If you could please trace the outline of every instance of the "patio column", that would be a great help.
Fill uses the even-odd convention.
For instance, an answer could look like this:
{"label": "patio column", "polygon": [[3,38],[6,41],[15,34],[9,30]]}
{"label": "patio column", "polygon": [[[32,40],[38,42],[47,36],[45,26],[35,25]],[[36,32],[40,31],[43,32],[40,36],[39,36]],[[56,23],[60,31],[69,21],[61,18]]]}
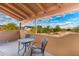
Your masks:
{"label": "patio column", "polygon": [[[21,22],[20,23],[20,27],[19,31],[21,31]],[[21,38],[21,32],[20,33],[20,40]]]}
{"label": "patio column", "polygon": [[20,23],[20,31],[21,29],[21,21]]}
{"label": "patio column", "polygon": [[37,22],[35,18],[35,23],[36,33],[34,34],[37,34]]}

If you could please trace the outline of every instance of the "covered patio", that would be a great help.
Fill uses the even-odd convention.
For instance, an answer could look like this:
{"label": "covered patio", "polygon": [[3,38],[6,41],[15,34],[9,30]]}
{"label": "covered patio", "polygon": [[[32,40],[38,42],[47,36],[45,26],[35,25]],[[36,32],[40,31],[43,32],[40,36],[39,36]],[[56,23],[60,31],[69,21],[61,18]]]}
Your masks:
{"label": "covered patio", "polygon": [[[0,35],[0,56],[22,56],[24,51],[25,50],[20,51],[20,54],[18,54],[18,46],[20,47],[22,47],[22,45],[19,46],[19,40],[26,39],[26,37],[24,37],[28,34],[31,34],[32,38],[30,39],[35,39],[32,41],[36,43],[36,45],[37,47],[40,43],[42,39],[46,38],[48,39],[48,43],[45,49],[45,51],[44,56],[48,56],[61,55],[79,55],[79,42],[78,37],[79,39],[79,33],[74,33],[74,34],[70,32],[69,34],[66,34],[62,36],[63,35],[59,36],[55,36],[49,35],[40,34],[36,31],[38,30],[37,25],[37,20],[49,18],[50,20],[51,16],[60,16],[58,15],[62,16],[63,19],[63,15],[74,11],[78,11],[79,9],[79,4],[77,3],[69,3],[71,4],[65,3],[42,3],[44,4],[40,3],[0,3],[0,12],[1,12],[7,15],[12,17],[20,22],[19,24],[19,28],[21,28],[17,31],[12,30],[14,31],[5,32],[1,32]],[[24,27],[22,27],[22,22],[26,23],[31,22],[34,20],[35,22],[35,31],[36,32],[32,33],[25,32]],[[30,50],[29,52],[28,47],[25,48],[27,48],[27,52],[23,55],[26,56],[30,56]],[[40,56],[40,54],[36,54],[35,56]],[[23,44],[25,44],[24,42]],[[75,38],[72,38],[73,37]]]}

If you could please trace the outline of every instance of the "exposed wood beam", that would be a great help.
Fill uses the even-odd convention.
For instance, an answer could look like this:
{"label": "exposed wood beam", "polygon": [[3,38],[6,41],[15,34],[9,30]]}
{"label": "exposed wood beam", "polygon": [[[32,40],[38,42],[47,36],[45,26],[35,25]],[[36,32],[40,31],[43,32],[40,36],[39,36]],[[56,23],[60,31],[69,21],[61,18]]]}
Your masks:
{"label": "exposed wood beam", "polygon": [[55,10],[59,9],[57,5],[55,5],[47,9],[47,12],[51,11],[55,11]]}
{"label": "exposed wood beam", "polygon": [[[30,15],[30,13],[33,14],[33,16],[37,16],[36,15],[31,9],[27,7],[28,6],[21,3],[18,3],[20,4],[16,4],[21,8],[23,9],[21,10],[23,10],[27,13],[28,11]],[[27,11],[26,12],[26,10],[27,10]]]}
{"label": "exposed wood beam", "polygon": [[26,20],[22,20],[22,22],[31,22],[33,20],[31,19],[24,19]]}
{"label": "exposed wood beam", "polygon": [[22,17],[22,14],[25,18],[29,18],[29,16],[27,15],[19,9],[15,7],[11,4],[7,3],[4,4],[6,5],[12,9],[13,10],[17,12],[19,13],[17,14],[21,14]]}
{"label": "exposed wood beam", "polygon": [[55,4],[59,7],[57,8],[61,8],[59,9],[63,8],[63,4],[61,3],[59,3]]}
{"label": "exposed wood beam", "polygon": [[44,7],[39,3],[35,4],[42,10],[39,12],[38,11],[38,15],[44,14],[46,11]]}
{"label": "exposed wood beam", "polygon": [[57,5],[60,10],[60,16],[62,16],[63,18],[64,13],[63,8],[64,10],[63,3],[57,3]]}
{"label": "exposed wood beam", "polygon": [[41,4],[37,3],[37,5],[43,12],[45,9]]}
{"label": "exposed wood beam", "polygon": [[15,15],[23,20],[24,18],[19,15],[15,13],[11,10],[1,4],[0,3],[0,8],[1,8],[9,12],[10,12],[10,13]]}
{"label": "exposed wood beam", "polygon": [[2,12],[9,16],[10,16],[20,21],[23,20],[13,14],[1,8],[0,7],[0,12]]}

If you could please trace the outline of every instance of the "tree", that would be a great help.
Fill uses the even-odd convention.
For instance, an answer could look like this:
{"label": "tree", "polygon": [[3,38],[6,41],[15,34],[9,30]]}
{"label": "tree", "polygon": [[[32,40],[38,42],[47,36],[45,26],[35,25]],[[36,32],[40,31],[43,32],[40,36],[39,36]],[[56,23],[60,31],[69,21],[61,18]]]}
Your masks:
{"label": "tree", "polygon": [[13,30],[18,30],[19,28],[15,25],[17,24],[11,23],[7,23],[9,24],[5,25],[5,27],[4,27],[6,31]]}
{"label": "tree", "polygon": [[50,26],[47,26],[47,29],[50,29]]}
{"label": "tree", "polygon": [[74,32],[79,32],[79,26],[75,27],[71,30]]}
{"label": "tree", "polygon": [[32,27],[30,31],[31,35],[32,34],[36,33],[36,27]]}
{"label": "tree", "polygon": [[54,31],[59,32],[61,29],[59,25],[56,25],[55,29],[54,27]]}
{"label": "tree", "polygon": [[72,30],[69,28],[65,30],[70,31]]}
{"label": "tree", "polygon": [[47,28],[43,28],[42,31],[42,33],[47,33],[48,31],[48,29]]}
{"label": "tree", "polygon": [[50,28],[50,32],[53,32],[53,28]]}
{"label": "tree", "polygon": [[47,33],[50,33],[51,31],[50,26],[47,26]]}
{"label": "tree", "polygon": [[38,25],[37,28],[42,28],[42,26]]}
{"label": "tree", "polygon": [[41,33],[42,31],[42,26],[38,25],[37,28],[37,33]]}
{"label": "tree", "polygon": [[51,26],[47,26],[47,27],[42,29],[42,33],[48,33],[52,32],[52,28],[49,27]]}

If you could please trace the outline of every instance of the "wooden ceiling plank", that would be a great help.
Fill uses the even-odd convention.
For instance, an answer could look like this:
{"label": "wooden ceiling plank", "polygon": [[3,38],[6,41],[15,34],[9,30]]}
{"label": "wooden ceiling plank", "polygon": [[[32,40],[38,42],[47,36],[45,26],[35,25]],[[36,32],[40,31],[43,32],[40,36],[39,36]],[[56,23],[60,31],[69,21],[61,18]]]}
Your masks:
{"label": "wooden ceiling plank", "polygon": [[59,9],[63,8],[63,4],[61,3],[59,3],[55,4],[59,7],[57,8],[61,8]]}
{"label": "wooden ceiling plank", "polygon": [[20,14],[27,18],[29,18],[29,16],[23,12],[18,8],[17,8],[11,4],[7,3],[4,5],[6,5]]}
{"label": "wooden ceiling plank", "polygon": [[25,19],[19,15],[16,13],[15,13],[6,7],[2,5],[0,5],[0,9],[1,8],[13,14],[22,19]]}
{"label": "wooden ceiling plank", "polygon": [[37,6],[43,11],[46,9],[39,3],[37,3]]}
{"label": "wooden ceiling plank", "polygon": [[[29,13],[33,14],[35,16],[37,15],[29,8],[25,5],[21,3],[19,3],[18,6],[22,6],[23,8],[22,9],[27,13],[28,10],[29,12]],[[26,10],[27,10],[27,11],[26,12]]]}
{"label": "wooden ceiling plank", "polygon": [[36,16],[38,16],[45,13],[47,10],[44,9],[46,8],[42,7],[44,6],[39,3],[35,4],[38,6],[39,9],[40,7],[41,11],[37,13],[39,14]]}
{"label": "wooden ceiling plank", "polygon": [[5,9],[0,9],[1,12],[7,14],[5,15],[11,16],[11,17],[16,19],[20,21],[23,20],[13,14],[9,12],[4,10]]}

